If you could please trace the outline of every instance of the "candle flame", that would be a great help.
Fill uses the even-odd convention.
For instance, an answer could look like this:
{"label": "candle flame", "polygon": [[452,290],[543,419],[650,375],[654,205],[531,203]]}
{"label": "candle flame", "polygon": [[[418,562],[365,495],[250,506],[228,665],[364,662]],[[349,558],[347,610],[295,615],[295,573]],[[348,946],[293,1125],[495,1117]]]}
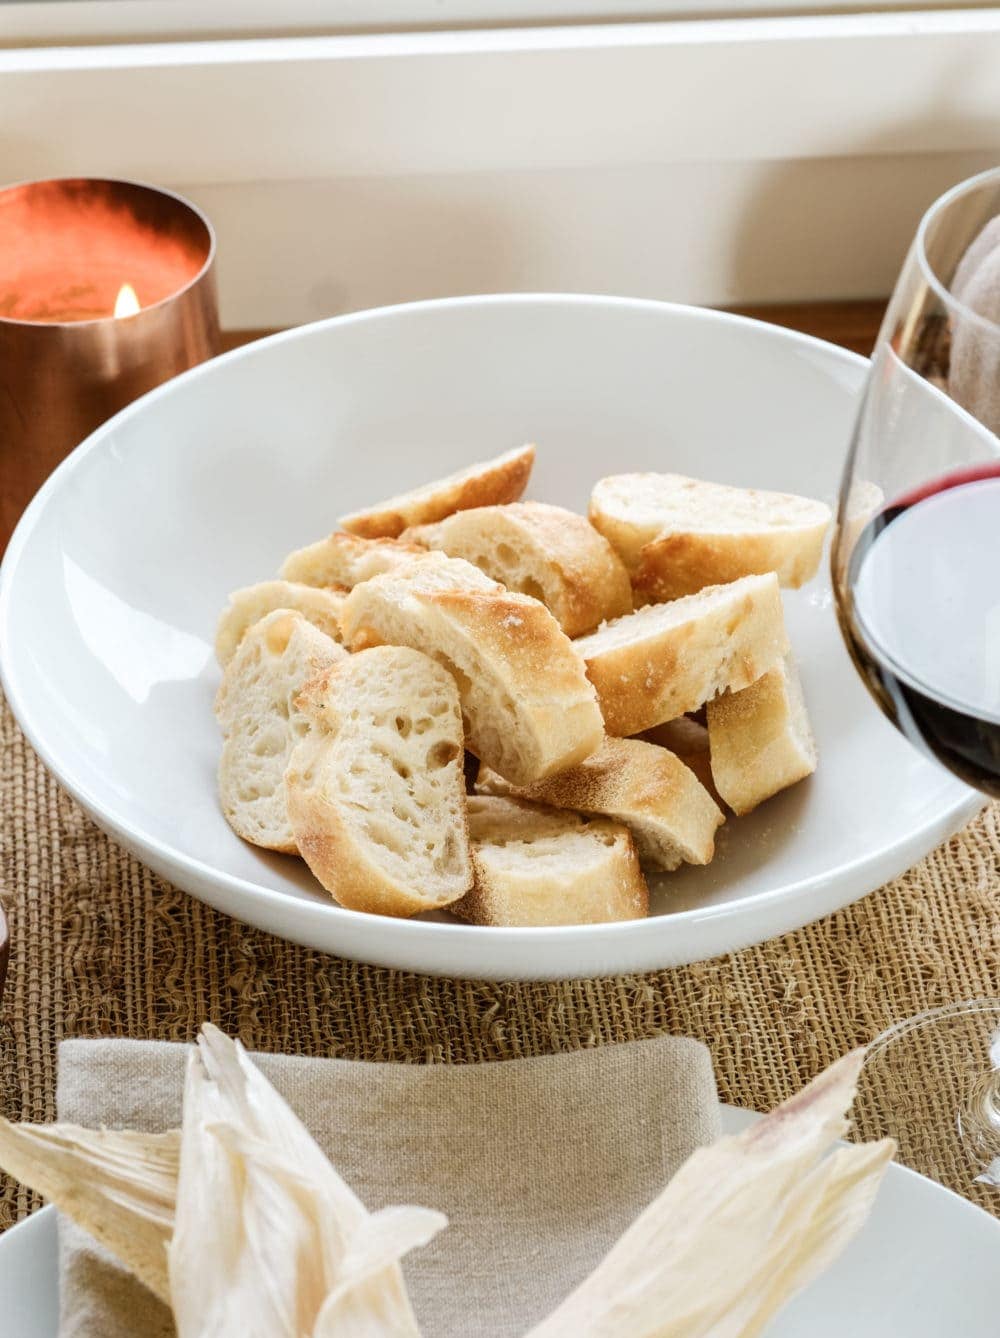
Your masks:
{"label": "candle flame", "polygon": [[123,283],[119,291],[114,306],[114,317],[118,318],[132,315],[140,311],[140,303],[136,293],[131,284]]}

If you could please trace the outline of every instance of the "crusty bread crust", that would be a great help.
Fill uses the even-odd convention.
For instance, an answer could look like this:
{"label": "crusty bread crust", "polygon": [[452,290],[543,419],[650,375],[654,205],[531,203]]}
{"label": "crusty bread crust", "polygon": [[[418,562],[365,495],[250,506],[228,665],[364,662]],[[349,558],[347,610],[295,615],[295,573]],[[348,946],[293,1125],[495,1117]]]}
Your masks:
{"label": "crusty bread crust", "polygon": [[573,646],[548,610],[538,600],[508,591],[465,561],[428,553],[424,559],[355,587],[345,602],[341,623],[347,643],[355,649],[382,643],[409,645],[432,656],[451,670],[457,681],[466,725],[467,747],[492,768],[516,783],[529,783],[580,761],[599,745],[604,733],[596,697]]}
{"label": "crusty bread crust", "polygon": [[520,498],[527,486],[535,456],[535,446],[526,445],[409,492],[391,498],[372,507],[343,516],[340,523],[343,529],[367,538],[398,537],[407,527],[436,522],[457,511],[475,507],[513,502]]}
{"label": "crusty bread crust", "polygon": [[294,703],[306,682],[348,655],[345,650],[296,611],[274,610],[249,629],[225,669],[214,707],[224,736],[219,762],[218,779],[221,808],[230,826],[244,841],[283,853],[298,852],[287,811],[284,770],[295,744],[308,732],[308,722]]}
{"label": "crusty bread crust", "polygon": [[449,909],[474,924],[513,927],[601,923],[642,918],[648,914],[648,891],[630,834],[625,827],[602,818],[583,820],[580,816],[507,799],[470,797],[469,822],[475,872],[475,887]]}
{"label": "crusty bread crust", "polygon": [[718,793],[737,815],[746,814],[773,795],[812,774],[817,764],[816,748],[806,712],[798,672],[790,655],[744,690],[725,693],[707,705],[712,771]]}
{"label": "crusty bread crust", "polygon": [[455,557],[464,558],[510,589],[539,598],[551,611],[568,637],[575,637],[593,630],[603,621],[632,611],[632,591],[627,571],[607,540],[583,517],[566,509],[539,502],[523,502],[461,511],[436,524],[421,526],[405,532],[404,538]]}
{"label": "crusty bread crust", "polygon": [[666,749],[680,759],[696,776],[715,801],[719,802],[711,771],[708,732],[706,726],[691,717],[684,715],[646,730],[640,737],[646,741]]}
{"label": "crusty bread crust", "polygon": [[746,577],[727,585],[712,587],[669,604],[649,606],[606,625],[574,644],[597,691],[608,735],[631,736],[697,708],[724,690],[745,688],[778,662],[789,648],[777,578],[773,573]]}
{"label": "crusty bread crust", "polygon": [[826,519],[808,529],[791,534],[778,533],[754,534],[674,534],[661,536],[643,547],[633,580],[637,602],[646,603],[669,601],[698,591],[710,585],[731,582],[747,575],[775,572],[782,586],[798,588],[814,576],[821,558],[825,534],[830,521]]}
{"label": "crusty bread crust", "polygon": [[223,668],[230,662],[247,630],[269,613],[279,609],[294,610],[327,635],[337,641],[341,639],[339,620],[345,592],[329,589],[322,589],[285,580],[271,580],[234,591],[220,617],[216,633],[215,650],[218,661]]}
{"label": "crusty bread crust", "polygon": [[714,834],[725,818],[692,771],[678,757],[661,747],[636,739],[607,738],[596,752],[572,769],[528,787],[514,787],[486,768],[480,768],[476,789],[481,793],[519,797],[563,809],[607,816],[629,827],[644,865],[672,871],[684,862],[702,865],[709,863],[714,855]]}
{"label": "crusty bread crust", "polygon": [[282,565],[280,576],[285,580],[313,586],[352,588],[363,581],[403,565],[413,556],[423,554],[425,547],[392,539],[368,539],[343,531],[337,531],[323,539],[290,554]]}
{"label": "crusty bread crust", "polygon": [[799,587],[816,573],[831,515],[825,503],[789,494],[738,488],[667,474],[612,475],[596,484],[590,503],[590,521],[614,544],[630,572],[639,602],[657,602],[675,599],[713,585],[731,582],[743,576],[774,571],[783,586]]}
{"label": "crusty bread crust", "polygon": [[298,848],[315,876],[342,906],[375,914],[406,917],[450,904],[470,888],[473,876],[467,829],[461,717],[457,690],[451,676],[428,657],[405,647],[382,647],[346,658],[303,688],[298,705],[312,719],[312,731],[294,750],[285,774],[288,811]]}

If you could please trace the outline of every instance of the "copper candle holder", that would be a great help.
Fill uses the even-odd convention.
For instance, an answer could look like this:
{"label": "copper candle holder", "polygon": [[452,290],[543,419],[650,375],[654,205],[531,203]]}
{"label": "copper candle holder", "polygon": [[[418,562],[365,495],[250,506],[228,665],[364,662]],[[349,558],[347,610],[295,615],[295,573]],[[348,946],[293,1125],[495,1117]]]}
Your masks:
{"label": "copper candle holder", "polygon": [[130,402],[175,375],[213,356],[219,349],[214,234],[209,222],[194,206],[177,195],[138,183],[114,180],[60,179],[16,185],[0,192],[0,553],[29,499],[60,460],[100,424]]}

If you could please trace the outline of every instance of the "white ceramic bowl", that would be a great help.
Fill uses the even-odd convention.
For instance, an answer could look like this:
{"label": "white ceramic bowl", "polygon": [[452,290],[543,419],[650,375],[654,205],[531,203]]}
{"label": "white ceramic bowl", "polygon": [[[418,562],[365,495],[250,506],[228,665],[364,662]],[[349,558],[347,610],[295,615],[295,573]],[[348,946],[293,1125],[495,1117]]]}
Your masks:
{"label": "white ceramic bowl", "polygon": [[332,904],[299,861],[258,851],[234,837],[219,812],[214,785],[219,741],[211,706],[219,675],[211,650],[215,622],[228,590],[273,575],[285,553],[328,532],[348,510],[530,439],[540,444],[530,495],[584,510],[593,481],[611,471],[659,469],[834,498],[864,362],[817,341],[731,316],[649,302],[600,298],[507,296],[426,303],[344,317],[276,336],[197,369],[143,398],[96,433],[59,468],[29,508],[9,548],[0,579],[0,649],[4,687],[19,721],[43,759],[98,823],[165,878],[248,923],[332,953],[425,972],[492,978],[553,978],[626,972],[690,962],[767,939],[832,911],[904,870],[973,814],[980,800],[905,744],[871,704],[840,643],[826,575],[784,601],[822,756],[816,777],[723,829],[715,862],[659,879],[648,922],[529,930],[488,929],[444,921],[397,921],[346,911]]}

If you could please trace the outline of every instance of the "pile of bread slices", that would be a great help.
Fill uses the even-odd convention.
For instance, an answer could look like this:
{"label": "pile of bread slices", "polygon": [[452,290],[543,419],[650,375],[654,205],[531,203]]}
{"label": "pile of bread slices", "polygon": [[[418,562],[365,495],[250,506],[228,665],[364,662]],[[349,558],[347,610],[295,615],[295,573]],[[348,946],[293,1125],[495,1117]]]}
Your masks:
{"label": "pile of bread slices", "polygon": [[536,453],[531,445],[343,519],[340,531],[288,556],[277,579],[234,592],[218,626],[216,649],[224,671],[216,707],[224,738],[219,777],[223,813],[239,836],[262,847],[302,855],[321,884],[345,907],[400,917],[442,908],[484,925],[535,926],[635,919],[648,913],[646,872],[711,861],[723,804],[739,815],[815,770],[815,750],[785,629],[779,585],[799,586],[816,572],[830,515],[821,502],[782,494],[735,489],[663,473],[603,478],[593,490],[588,519],[557,506],[522,500]]}

